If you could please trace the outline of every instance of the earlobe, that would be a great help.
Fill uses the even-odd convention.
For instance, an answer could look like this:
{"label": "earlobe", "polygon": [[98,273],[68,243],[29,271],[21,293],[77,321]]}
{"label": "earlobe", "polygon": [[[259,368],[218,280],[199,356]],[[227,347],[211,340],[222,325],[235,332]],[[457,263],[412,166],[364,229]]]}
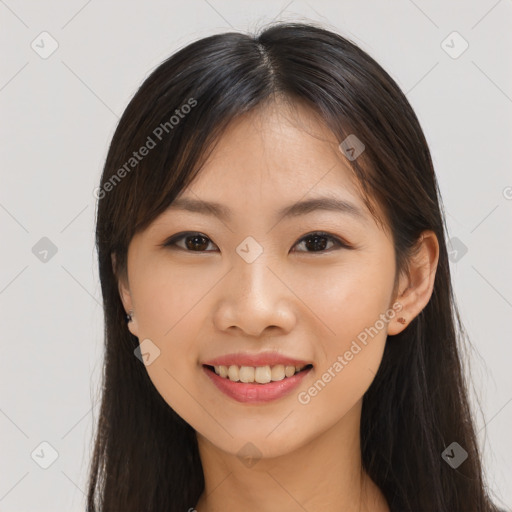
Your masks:
{"label": "earlobe", "polygon": [[120,298],[126,313],[127,327],[134,336],[138,336],[137,332],[138,330],[136,323],[132,298],[127,276],[118,275],[116,265],[116,256],[113,252],[111,256],[112,260],[112,266],[115,277],[116,276]]}
{"label": "earlobe", "polygon": [[430,300],[433,290],[439,255],[439,245],[437,237],[433,231],[427,230],[422,233],[418,241],[414,252],[410,259],[408,268],[407,275],[401,276],[398,289],[402,290],[395,299],[402,305],[402,308],[390,322],[388,326],[388,335],[394,335],[403,331],[417,315],[419,315]]}
{"label": "earlobe", "polygon": [[134,310],[133,305],[131,294],[129,288],[127,288],[123,281],[124,280],[119,280],[119,289],[121,298],[126,314],[127,326],[129,330],[134,336],[138,337],[138,328],[137,321]]}
{"label": "earlobe", "polygon": [[134,312],[133,310],[129,310],[127,314],[127,324],[128,328],[132,335],[138,337],[138,328],[136,324],[136,321],[134,317]]}

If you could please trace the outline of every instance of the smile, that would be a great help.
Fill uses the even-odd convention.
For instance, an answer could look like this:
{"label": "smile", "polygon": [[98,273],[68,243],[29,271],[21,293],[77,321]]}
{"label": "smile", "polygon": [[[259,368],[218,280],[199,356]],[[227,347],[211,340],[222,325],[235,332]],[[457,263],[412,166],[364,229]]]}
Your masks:
{"label": "smile", "polygon": [[231,365],[225,365],[215,366],[203,365],[203,370],[216,387],[224,394],[239,402],[246,403],[263,403],[278,399],[287,395],[300,384],[314,367],[310,364],[304,366],[280,365],[255,367]]}
{"label": "smile", "polygon": [[274,382],[289,378],[312,365],[306,365],[298,366],[277,364],[273,366],[244,366],[232,365],[228,366],[222,365],[213,367],[214,372],[222,378],[227,378],[233,382],[252,383],[266,384],[270,382]]}

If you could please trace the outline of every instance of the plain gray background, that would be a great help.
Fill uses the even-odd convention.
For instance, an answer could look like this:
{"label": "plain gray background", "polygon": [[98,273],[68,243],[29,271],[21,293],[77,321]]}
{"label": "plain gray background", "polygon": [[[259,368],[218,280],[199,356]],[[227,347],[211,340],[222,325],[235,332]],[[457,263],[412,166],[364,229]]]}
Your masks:
{"label": "plain gray background", "polygon": [[317,21],[353,40],[378,61],[404,90],[419,118],[429,142],[441,188],[453,250],[451,265],[458,304],[474,348],[469,354],[474,403],[481,402],[482,414],[475,408],[475,419],[490,487],[498,504],[512,505],[512,398],[510,321],[512,314],[512,181],[510,148],[512,139],[512,0],[487,0],[459,2],[410,0],[380,1],[231,1],[227,0],[147,1],[37,1],[0,0],[2,58],[0,64],[1,152],[0,224],[1,228],[0,306],[2,335],[0,425],[1,431],[0,508],[1,512],[83,511],[93,425],[97,418],[102,356],[102,304],[94,243],[95,190],[118,118],[144,77],[175,50],[200,37],[229,30],[255,31],[273,19]]}

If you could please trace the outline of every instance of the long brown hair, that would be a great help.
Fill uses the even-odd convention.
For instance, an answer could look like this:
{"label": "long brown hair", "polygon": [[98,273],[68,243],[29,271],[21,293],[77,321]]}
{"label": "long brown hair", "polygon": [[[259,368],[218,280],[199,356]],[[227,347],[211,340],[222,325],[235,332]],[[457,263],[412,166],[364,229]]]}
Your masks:
{"label": "long brown hair", "polygon": [[[105,320],[105,357],[101,407],[89,477],[87,508],[88,512],[182,512],[196,505],[205,484],[194,431],[162,398],[150,380],[143,364],[133,355],[139,341],[128,331],[118,289],[118,277],[126,275],[127,248],[133,235],[148,226],[194,178],[227,124],[237,116],[279,96],[311,106],[341,141],[353,133],[366,145],[363,155],[349,163],[367,195],[381,205],[393,234],[398,272],[406,271],[408,258],[422,230],[433,230],[438,237],[440,254],[431,301],[404,331],[387,341],[380,369],[363,399],[360,435],[363,467],[384,494],[393,511],[486,512],[497,511],[487,495],[459,352],[464,330],[453,298],[440,195],[427,142],[412,107],[393,79],[368,54],[342,36],[312,24],[284,23],[272,25],[257,35],[226,33],[203,38],[181,49],[157,67],[143,83],[122,115],[109,149],[99,189],[96,236]],[[444,450],[454,441],[469,454],[456,470],[441,457]],[[111,255],[116,254],[116,269],[112,266]]]}

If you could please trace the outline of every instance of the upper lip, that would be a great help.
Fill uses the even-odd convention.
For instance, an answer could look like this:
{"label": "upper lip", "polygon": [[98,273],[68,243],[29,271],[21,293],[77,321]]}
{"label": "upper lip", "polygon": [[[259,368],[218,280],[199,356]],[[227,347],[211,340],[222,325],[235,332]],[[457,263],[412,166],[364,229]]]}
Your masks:
{"label": "upper lip", "polygon": [[228,366],[232,365],[241,366],[251,366],[255,367],[260,366],[273,366],[277,365],[304,366],[313,363],[281,354],[277,352],[262,352],[257,354],[239,353],[228,354],[203,362],[204,365],[215,366]]}

